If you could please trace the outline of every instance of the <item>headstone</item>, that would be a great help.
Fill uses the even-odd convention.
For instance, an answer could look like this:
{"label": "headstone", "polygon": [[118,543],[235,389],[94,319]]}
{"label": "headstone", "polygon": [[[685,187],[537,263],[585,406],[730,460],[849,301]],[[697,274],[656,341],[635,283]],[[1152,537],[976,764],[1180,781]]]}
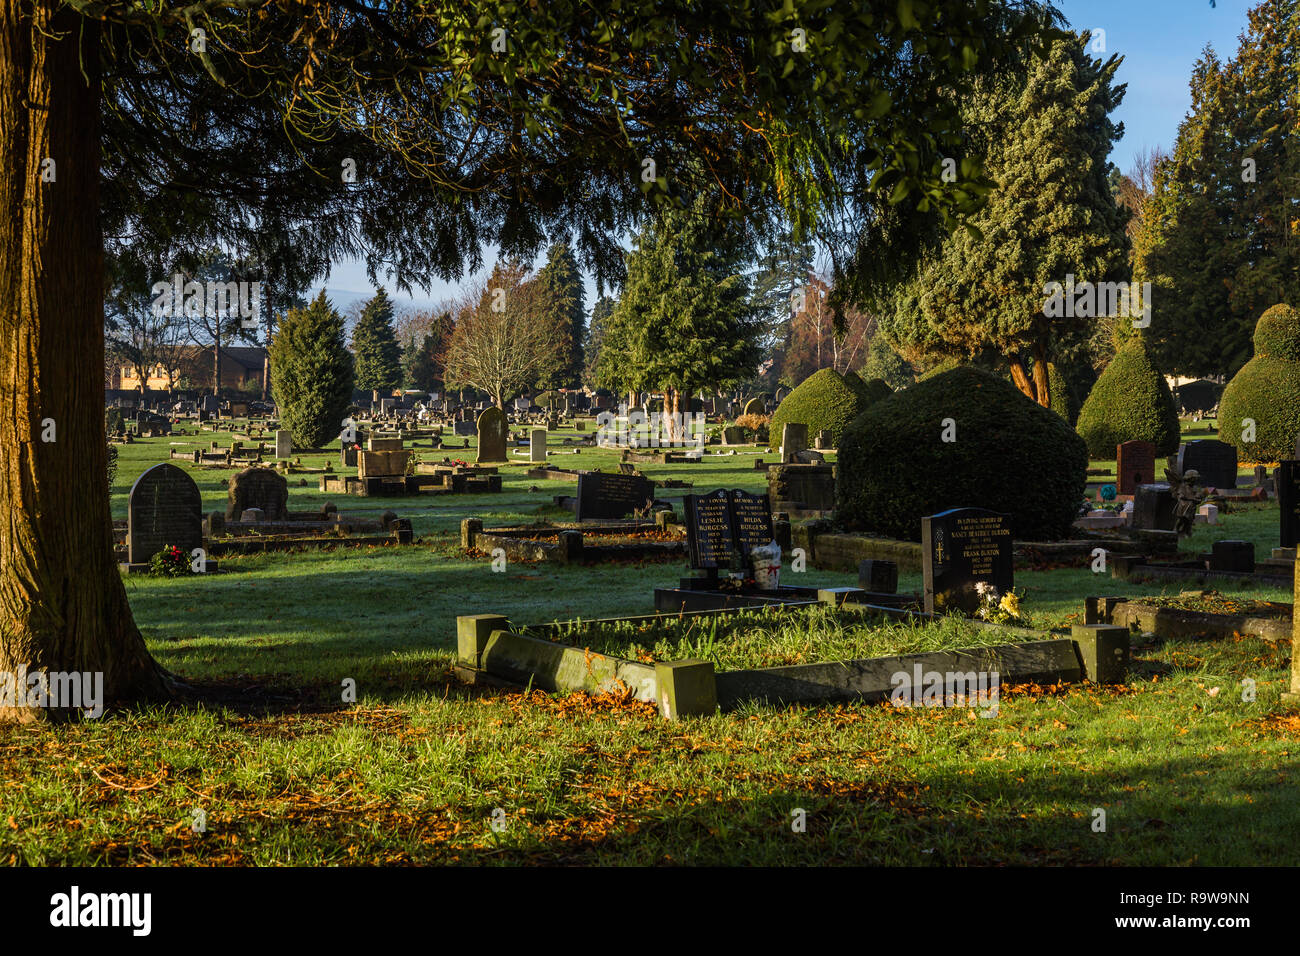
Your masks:
{"label": "headstone", "polygon": [[476,460],[481,463],[488,462],[501,462],[507,460],[507,444],[508,430],[506,418],[503,412],[494,406],[490,406],[481,412],[477,420],[478,447]]}
{"label": "headstone", "polygon": [[1232,446],[1216,440],[1200,440],[1186,443],[1180,446],[1177,461],[1179,472],[1185,475],[1190,469],[1198,472],[1201,486],[1222,489],[1232,489],[1236,487],[1238,463],[1236,449]]}
{"label": "headstone", "polygon": [[975,585],[982,582],[992,585],[1001,596],[1007,594],[1013,586],[1013,543],[1009,516],[980,508],[959,508],[922,518],[922,552],[925,610],[929,613],[942,613],[955,609],[973,615],[982,602]]}
{"label": "headstone", "polygon": [[287,481],[283,476],[268,468],[251,467],[243,470],[230,478],[228,485],[228,498],[225,516],[227,520],[238,520],[240,515],[250,509],[260,510],[270,520],[287,520],[289,515]]}
{"label": "headstone", "polygon": [[576,499],[576,516],[578,521],[594,519],[612,519],[625,517],[637,510],[645,508],[654,495],[654,484],[641,475],[608,474],[599,472],[586,472],[579,475]]}
{"label": "headstone", "polygon": [[372,436],[367,441],[367,451],[400,451],[404,449],[404,440],[400,437],[376,437]]}
{"label": "headstone", "polygon": [[830,450],[834,448],[832,431],[828,429],[823,429],[818,431],[815,443],[815,447],[820,450]]}
{"label": "headstone", "polygon": [[1253,542],[1238,540],[1221,540],[1213,543],[1208,570],[1252,573],[1255,569],[1255,546]]}
{"label": "headstone", "polygon": [[757,495],[738,490],[730,491],[735,542],[748,567],[750,565],[752,548],[769,545],[774,538],[770,508],[766,495]]}
{"label": "headstone", "polygon": [[129,494],[127,544],[130,564],[144,564],[165,547],[175,545],[187,558],[194,548],[202,547],[202,499],[196,483],[186,472],[168,463],[161,463],[145,471],[134,483]]}
{"label": "headstone", "polygon": [[742,491],[720,489],[708,494],[683,496],[690,566],[699,569],[729,569],[735,566],[752,569],[752,549],[770,544],[775,536],[771,514],[766,496],[752,494]]}
{"label": "headstone", "polygon": [[1300,460],[1281,461],[1274,473],[1274,484],[1280,510],[1280,546],[1284,548],[1296,547],[1300,542]]}
{"label": "headstone", "polygon": [[1124,495],[1134,495],[1138,486],[1156,482],[1155,463],[1156,447],[1154,443],[1139,441],[1127,441],[1116,446],[1118,493]]}
{"label": "headstone", "polygon": [[277,430],[275,433],[276,459],[285,459],[292,457],[292,446],[291,433],[287,430]]}
{"label": "headstone", "polygon": [[730,496],[724,488],[708,494],[684,496],[684,507],[690,566],[699,569],[727,569],[731,567],[736,546],[733,533]]}
{"label": "headstone", "polygon": [[802,423],[788,422],[783,425],[782,434],[782,463],[800,462],[799,454],[807,449],[808,427]]}
{"label": "headstone", "polygon": [[858,569],[859,587],[869,592],[881,594],[892,594],[897,592],[898,567],[896,562],[879,559],[865,559],[860,561]]}
{"label": "headstone", "polygon": [[1141,485],[1136,489],[1133,504],[1132,528],[1139,530],[1151,530],[1172,531],[1174,527],[1174,504],[1172,492],[1167,483]]}
{"label": "headstone", "polygon": [[547,429],[543,428],[532,428],[530,435],[530,462],[544,462],[546,459]]}
{"label": "headstone", "polygon": [[199,399],[199,407],[209,414],[214,414],[219,410],[220,400],[216,395],[206,394]]}
{"label": "headstone", "polygon": [[453,429],[453,433],[457,436],[466,437],[476,435],[476,428],[475,423],[471,421],[457,420],[454,424]]}

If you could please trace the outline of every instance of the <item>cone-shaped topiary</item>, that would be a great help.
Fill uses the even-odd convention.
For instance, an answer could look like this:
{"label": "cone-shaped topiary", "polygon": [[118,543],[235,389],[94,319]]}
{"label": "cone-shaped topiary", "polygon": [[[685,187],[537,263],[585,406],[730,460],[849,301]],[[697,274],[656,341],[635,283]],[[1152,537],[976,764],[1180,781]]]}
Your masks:
{"label": "cone-shaped topiary", "polygon": [[1141,340],[1135,340],[1120,349],[1100,376],[1085,400],[1078,416],[1076,430],[1085,441],[1090,455],[1097,459],[1114,460],[1117,444],[1135,440],[1155,443],[1157,455],[1168,455],[1177,452],[1180,439],[1180,427],[1173,395],[1162,374],[1154,367]]}
{"label": "cone-shaped topiary", "polygon": [[[1051,540],[1068,535],[1084,494],[1088,456],[1083,442],[1059,415],[1025,397],[1012,383],[972,367],[962,366],[912,385],[869,407],[848,426],[838,448],[837,515],[848,528],[909,540],[920,540],[921,518],[954,507],[981,507],[1011,515],[1015,537],[1026,540]],[[943,441],[946,431],[955,441]]]}
{"label": "cone-shaped topiary", "polygon": [[844,427],[866,407],[862,393],[852,388],[840,373],[828,368],[819,370],[806,379],[785,397],[772,416],[769,433],[769,441],[773,448],[781,443],[783,426],[787,423],[802,423],[807,425],[810,443],[821,430],[830,430],[833,443],[838,443]]}
{"label": "cone-shaped topiary", "polygon": [[[1220,400],[1218,418],[1222,440],[1236,446],[1239,460],[1259,462],[1279,461],[1293,458],[1296,438],[1300,435],[1300,312],[1288,305],[1280,304],[1267,309],[1258,321],[1254,336],[1255,356],[1241,368],[1226,387]],[[1250,426],[1253,420],[1253,442]]]}

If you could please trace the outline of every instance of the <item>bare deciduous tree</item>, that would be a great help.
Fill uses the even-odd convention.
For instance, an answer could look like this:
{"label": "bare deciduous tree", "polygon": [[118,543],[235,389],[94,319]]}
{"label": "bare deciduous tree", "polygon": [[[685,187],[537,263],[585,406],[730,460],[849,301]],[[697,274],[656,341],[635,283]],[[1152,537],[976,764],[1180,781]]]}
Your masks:
{"label": "bare deciduous tree", "polygon": [[487,393],[498,407],[504,409],[506,402],[523,392],[547,363],[554,360],[561,343],[554,341],[542,319],[541,292],[536,283],[528,279],[526,267],[515,263],[497,266],[486,280],[476,284],[458,300],[455,311],[456,323],[447,352],[447,380],[449,385],[474,388]]}

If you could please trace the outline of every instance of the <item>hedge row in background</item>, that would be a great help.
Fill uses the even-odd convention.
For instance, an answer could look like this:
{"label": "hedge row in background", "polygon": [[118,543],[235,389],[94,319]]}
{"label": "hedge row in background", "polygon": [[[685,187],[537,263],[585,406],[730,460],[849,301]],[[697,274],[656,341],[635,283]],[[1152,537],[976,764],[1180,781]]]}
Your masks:
{"label": "hedge row in background", "polygon": [[[847,427],[838,448],[837,515],[848,529],[908,540],[919,540],[921,518],[953,507],[981,507],[1011,515],[1015,537],[1024,540],[1053,540],[1067,536],[1085,493],[1088,453],[1083,441],[1058,414],[1025,397],[1012,383],[966,365],[918,382],[870,406]],[[943,441],[947,418],[953,421],[947,426],[954,441]]]}

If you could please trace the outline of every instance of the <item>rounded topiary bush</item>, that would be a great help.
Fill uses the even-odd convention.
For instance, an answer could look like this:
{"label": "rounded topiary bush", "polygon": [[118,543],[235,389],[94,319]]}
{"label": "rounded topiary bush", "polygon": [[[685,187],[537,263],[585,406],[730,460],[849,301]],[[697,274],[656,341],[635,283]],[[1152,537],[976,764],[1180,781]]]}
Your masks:
{"label": "rounded topiary bush", "polygon": [[850,386],[844,376],[832,369],[822,369],[808,377],[785,397],[772,416],[770,424],[769,440],[773,447],[781,443],[784,424],[789,423],[801,423],[807,425],[809,442],[813,441],[820,430],[830,430],[833,443],[838,443],[845,426],[866,407],[862,394]]}
{"label": "rounded topiary bush", "polygon": [[[1254,337],[1255,356],[1240,369],[1225,388],[1219,403],[1218,421],[1222,440],[1236,446],[1239,460],[1259,462],[1276,461],[1293,458],[1296,439],[1300,434],[1300,312],[1287,305],[1275,305],[1266,311],[1258,321]],[[1247,419],[1254,421],[1254,441],[1243,440],[1249,436]]]}
{"label": "rounded topiary bush", "polygon": [[[1011,515],[1014,534],[1022,540],[1052,540],[1068,535],[1085,491],[1088,456],[1083,441],[1060,416],[1026,397],[1011,382],[966,365],[913,384],[868,408],[848,426],[838,448],[837,515],[848,529],[919,541],[922,517],[957,507],[981,507]],[[944,442],[945,418],[954,420],[955,441]]]}
{"label": "rounded topiary bush", "polygon": [[1157,455],[1170,455],[1177,451],[1180,439],[1180,429],[1176,405],[1171,391],[1163,376],[1153,365],[1142,342],[1134,341],[1119,350],[1093,386],[1079,412],[1075,430],[1086,442],[1089,453],[1095,459],[1114,460],[1117,444],[1135,440],[1155,443]]}

